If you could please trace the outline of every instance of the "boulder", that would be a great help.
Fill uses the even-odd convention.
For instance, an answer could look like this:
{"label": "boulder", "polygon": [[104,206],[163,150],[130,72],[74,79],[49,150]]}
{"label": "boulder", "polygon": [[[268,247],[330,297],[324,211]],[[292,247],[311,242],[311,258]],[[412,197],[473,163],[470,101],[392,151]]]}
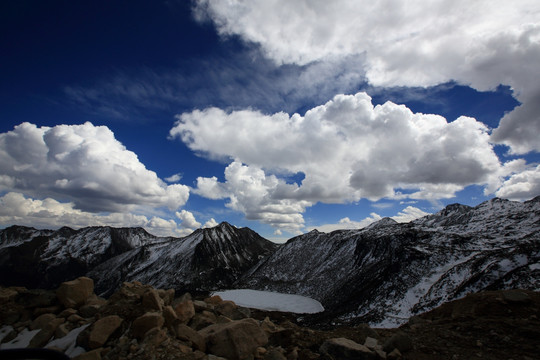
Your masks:
{"label": "boulder", "polygon": [[196,313],[189,324],[190,326],[196,330],[200,330],[216,323],[217,322],[217,318],[214,313],[205,310],[200,313]]}
{"label": "boulder", "polygon": [[200,351],[205,352],[206,350],[206,345],[205,338],[195,330],[184,324],[177,324],[174,329],[175,329],[176,337],[181,340],[190,342],[193,348]]}
{"label": "boulder", "polygon": [[184,323],[188,323],[193,317],[195,314],[195,310],[193,302],[194,301],[188,300],[181,302],[176,305],[174,310],[180,322]]}
{"label": "boulder", "polygon": [[221,324],[216,324],[206,327],[198,332],[205,338],[206,342],[207,351],[212,354],[232,360],[246,359],[254,355],[258,347],[268,344],[268,338],[266,334],[260,327],[256,320],[250,318]]}
{"label": "boulder", "polygon": [[343,338],[333,338],[325,341],[320,348],[320,352],[331,359],[339,359],[345,360],[349,359],[362,360],[375,360],[377,357],[375,353],[365,346],[357,343],[349,339]]}
{"label": "boulder", "polygon": [[394,334],[391,338],[386,341],[383,347],[383,350],[388,353],[392,352],[394,349],[398,349],[402,353],[406,352],[412,349],[413,345],[412,341],[409,336],[402,332],[397,332],[399,333]]}
{"label": "boulder", "polygon": [[143,294],[142,299],[142,303],[144,308],[150,311],[162,311],[163,307],[163,301],[160,297],[158,291],[152,288],[150,289],[149,289]]}
{"label": "boulder", "polygon": [[87,277],[80,277],[74,280],[62,283],[57,290],[56,295],[59,301],[67,308],[77,308],[84,304],[89,297],[93,294],[94,288],[94,284],[93,280]]}
{"label": "boulder", "polygon": [[95,349],[101,347],[106,343],[110,336],[112,334],[119,328],[123,321],[123,319],[116,315],[111,315],[100,319],[95,322],[89,336],[88,344],[91,349]]}
{"label": "boulder", "polygon": [[[33,348],[39,348],[45,346],[49,340],[53,337],[58,326],[64,322],[64,318],[54,318],[45,324],[40,325],[41,329],[30,341],[28,347]],[[47,315],[49,314],[44,314]]]}
{"label": "boulder", "polygon": [[133,336],[141,340],[149,330],[156,327],[160,328],[164,325],[164,320],[163,316],[159,313],[153,312],[149,312],[135,319],[132,324],[132,330]]}

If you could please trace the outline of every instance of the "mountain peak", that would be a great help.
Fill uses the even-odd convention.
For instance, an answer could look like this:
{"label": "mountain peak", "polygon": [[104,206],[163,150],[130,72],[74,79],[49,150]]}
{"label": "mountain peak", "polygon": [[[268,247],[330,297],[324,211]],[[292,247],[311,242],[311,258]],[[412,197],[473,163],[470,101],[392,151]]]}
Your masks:
{"label": "mountain peak", "polygon": [[389,217],[384,217],[384,218],[371,224],[366,227],[368,229],[374,229],[387,226],[398,224],[399,223],[395,220]]}

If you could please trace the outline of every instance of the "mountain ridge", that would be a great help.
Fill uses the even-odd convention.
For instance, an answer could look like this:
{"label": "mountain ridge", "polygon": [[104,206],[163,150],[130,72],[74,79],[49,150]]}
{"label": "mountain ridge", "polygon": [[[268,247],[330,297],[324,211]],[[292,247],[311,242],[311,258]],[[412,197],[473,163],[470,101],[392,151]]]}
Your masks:
{"label": "mountain ridge", "polygon": [[[237,228],[225,222],[213,228],[197,230],[184,238],[160,238],[149,234],[143,229],[90,227],[81,229],[38,230],[26,227],[0,230],[0,281],[5,282],[11,267],[27,263],[27,275],[50,271],[39,285],[46,287],[61,280],[58,274],[74,269],[81,274],[70,273],[69,277],[88,275],[96,280],[96,288],[99,293],[110,294],[123,282],[137,280],[159,287],[208,291],[229,288],[247,288],[297,294],[311,297],[321,302],[327,310],[321,316],[320,321],[333,321],[347,323],[367,322],[378,326],[397,326],[411,316],[472,292],[520,287],[532,290],[540,290],[540,196],[522,203],[494,198],[475,206],[452,204],[438,212],[407,223],[398,223],[388,217],[361,229],[341,230],[325,233],[314,230],[292,238],[282,245],[273,244],[248,228]],[[75,235],[76,242],[68,244],[66,239],[69,234]],[[9,238],[9,233],[28,238]],[[6,260],[20,259],[15,264]]]}

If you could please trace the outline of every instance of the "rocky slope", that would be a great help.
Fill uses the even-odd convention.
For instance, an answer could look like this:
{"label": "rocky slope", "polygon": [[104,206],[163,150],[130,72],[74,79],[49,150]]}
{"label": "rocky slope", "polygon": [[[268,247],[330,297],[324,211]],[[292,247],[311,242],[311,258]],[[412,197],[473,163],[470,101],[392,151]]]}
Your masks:
{"label": "rocky slope", "polygon": [[15,227],[0,231],[0,284],[50,288],[69,278],[85,274],[95,280],[97,294],[109,295],[125,281],[141,281],[157,287],[170,287],[180,291],[206,291],[233,287],[273,291],[308,296],[321,302],[326,310],[313,322],[350,324],[366,322],[379,327],[391,327],[405,323],[410,316],[429,310],[445,302],[463,297],[468,293],[486,290],[521,288],[532,290],[540,290],[540,196],[524,203],[493,199],[475,207],[453,204],[437,213],[406,224],[399,224],[390,219],[384,219],[364,229],[336,231],[328,234],[315,231],[290,239],[285,245],[278,246],[264,239],[248,228],[239,229],[225,223],[211,229],[201,229],[184,238],[156,238],[139,229],[86,228],[77,231],[67,228],[54,231]]}
{"label": "rocky slope", "polygon": [[236,284],[241,287],[305,295],[321,302],[327,310],[319,321],[356,322],[368,322],[375,326],[395,326],[406,322],[410,316],[433,308],[447,301],[460,298],[468,293],[488,289],[526,288],[533,290],[540,290],[540,197],[524,203],[493,199],[474,207],[452,204],[438,213],[406,224],[400,224],[385,219],[364,229],[335,231],[327,234],[313,231],[290,240],[270,257],[253,269]]}
{"label": "rocky slope", "polygon": [[34,287],[51,288],[57,286],[65,280],[82,275],[99,264],[108,259],[129,250],[160,241],[157,237],[149,234],[142,228],[89,227],[76,230],[66,227],[61,228],[55,231],[49,230],[37,230],[32,228],[17,226],[13,226],[0,231],[0,284],[7,285],[13,284]]}
{"label": "rocky slope", "polygon": [[75,360],[124,359],[158,360],[163,359],[216,360],[257,359],[265,360],[410,359],[470,359],[475,358],[531,360],[537,358],[540,351],[540,293],[522,290],[481,292],[449,303],[413,318],[399,329],[374,329],[364,324],[353,327],[339,327],[326,330],[301,326],[292,314],[246,309],[217,297],[195,298],[185,293],[177,293],[172,289],[156,289],[138,282],[124,283],[120,289],[107,299],[96,296],[93,291],[93,280],[84,277],[61,284],[57,290],[31,290],[20,287],[0,288],[0,359],[5,357],[11,348],[45,348],[66,354]]}
{"label": "rocky slope", "polygon": [[227,223],[222,223],[216,227],[208,229],[199,229],[187,237],[139,247],[116,257],[112,258],[93,269],[87,275],[96,280],[96,287],[99,293],[107,294],[118,287],[122,282],[135,280],[150,284],[157,287],[169,287],[179,290],[202,291],[215,290],[232,286],[232,283],[262,259],[275,251],[277,245],[261,237],[253,231],[247,228],[238,229]]}

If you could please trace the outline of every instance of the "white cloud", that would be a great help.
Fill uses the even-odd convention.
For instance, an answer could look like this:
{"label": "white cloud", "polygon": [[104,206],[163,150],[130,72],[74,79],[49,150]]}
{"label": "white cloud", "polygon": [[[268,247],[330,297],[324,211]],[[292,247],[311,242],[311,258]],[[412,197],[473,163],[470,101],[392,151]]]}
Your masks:
{"label": "white cloud", "polygon": [[181,220],[181,227],[187,230],[191,230],[191,232],[201,227],[201,223],[197,221],[192,213],[186,210],[181,210],[180,212],[176,212],[176,216]]}
{"label": "white cloud", "polygon": [[214,218],[211,218],[204,224],[202,228],[211,228],[219,225]]}
{"label": "white cloud", "polygon": [[[338,223],[334,224],[324,224],[322,225],[309,227],[308,231],[315,229],[322,232],[328,233],[336,230],[359,229],[364,228],[382,219],[382,218],[379,214],[372,212],[369,217],[367,217],[360,221],[354,221],[347,217],[340,219]],[[412,206],[407,206],[407,207],[391,218],[400,223],[406,223],[430,214]]]}
{"label": "white cloud", "polygon": [[422,210],[412,206],[408,206],[396,215],[391,218],[400,223],[406,223],[425,216],[429,215],[430,213],[425,212]]}
{"label": "white cloud", "polygon": [[76,209],[73,203],[62,203],[50,198],[40,200],[29,198],[18,192],[9,192],[0,198],[0,224],[7,225],[15,224],[43,228],[55,229],[64,226],[68,226],[76,229],[81,227],[92,226],[135,227],[144,227],[150,234],[166,236],[183,236],[188,234],[183,229],[179,229],[174,220],[168,220],[154,216],[149,220],[146,216],[128,213],[92,213]]}
{"label": "white cloud", "polygon": [[382,219],[382,217],[375,213],[371,213],[369,217],[367,217],[360,221],[354,221],[347,217],[340,219],[338,223],[334,224],[326,224],[315,226],[309,227],[308,230],[309,231],[316,229],[319,231],[327,233],[337,230],[360,229],[365,227],[373,223]]}
{"label": "white cloud", "polygon": [[502,198],[506,198],[512,200],[527,200],[540,194],[540,165],[523,171],[510,176],[510,178],[503,182],[502,186],[496,191],[495,196]]}
{"label": "white cloud", "polygon": [[302,65],[354,56],[362,56],[363,68],[370,83],[376,86],[430,86],[454,80],[479,90],[493,89],[500,84],[512,86],[516,97],[523,105],[506,116],[494,133],[494,141],[509,145],[514,153],[523,153],[533,150],[540,151],[540,140],[533,135],[540,131],[539,111],[540,85],[537,80],[540,76],[540,20],[540,2],[533,0],[524,0],[516,2],[479,0],[431,1],[365,1],[343,0],[314,2],[310,1],[265,0],[233,1],[198,0],[194,11],[199,19],[211,19],[222,36],[238,35],[249,43],[259,44],[267,56],[279,64],[285,63]]}
{"label": "white cloud", "polygon": [[[251,110],[227,112],[214,108],[182,114],[170,132],[171,136],[180,138],[193,150],[212,158],[230,158],[236,161],[228,167],[229,176],[225,185],[214,178],[199,178],[196,192],[213,200],[230,196],[232,187],[241,191],[241,195],[232,197],[230,206],[246,213],[252,212],[245,203],[255,201],[260,205],[278,201],[287,201],[288,208],[297,201],[309,202],[298,206],[299,212],[316,202],[340,203],[367,198],[374,201],[382,198],[434,200],[453,197],[456,192],[471,184],[487,184],[500,174],[501,165],[489,141],[488,129],[481,123],[472,118],[462,117],[450,123],[440,116],[414,113],[404,106],[388,102],[383,105],[373,106],[370,97],[364,93],[354,95],[336,95],[333,100],[307,111],[305,115],[279,113],[267,115]],[[305,177],[301,184],[288,184],[267,172],[278,174],[304,173]],[[249,180],[241,178],[234,182],[234,176],[241,168]]]}
{"label": "white cloud", "polygon": [[276,194],[283,190],[288,191],[296,186],[287,184],[273,175],[267,176],[263,170],[255,166],[248,166],[236,161],[229,164],[225,170],[225,182],[221,183],[215,177],[209,178],[198,177],[197,182],[197,188],[192,191],[202,196],[214,199],[230,199],[226,206],[236,211],[243,212],[248,220],[257,220],[283,230],[293,233],[299,233],[304,223],[302,213],[312,204],[308,201],[280,198]]}
{"label": "white cloud", "polygon": [[34,124],[24,123],[17,126],[11,131],[0,134],[0,191],[17,191],[29,196],[41,198],[45,196],[73,203],[76,209],[89,212],[111,212],[128,211],[138,207],[165,207],[174,210],[185,204],[189,196],[189,187],[179,184],[167,185],[139,161],[136,154],[126,149],[114,136],[111,130],[104,126],[95,126],[88,122],[82,125],[60,125],[52,127],[38,127]]}
{"label": "white cloud", "polygon": [[182,179],[182,175],[178,173],[179,174],[174,174],[171,176],[163,179],[166,181],[170,183],[174,183],[180,181]]}

